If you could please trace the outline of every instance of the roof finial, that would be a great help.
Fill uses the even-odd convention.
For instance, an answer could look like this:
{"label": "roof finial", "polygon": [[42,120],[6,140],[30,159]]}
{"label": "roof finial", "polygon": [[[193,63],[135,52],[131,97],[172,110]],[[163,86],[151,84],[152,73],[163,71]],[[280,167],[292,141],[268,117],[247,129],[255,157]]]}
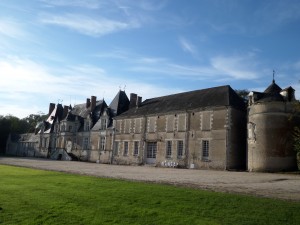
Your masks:
{"label": "roof finial", "polygon": [[275,79],[274,78],[275,74],[275,70],[273,70],[273,81],[271,82],[275,83]]}

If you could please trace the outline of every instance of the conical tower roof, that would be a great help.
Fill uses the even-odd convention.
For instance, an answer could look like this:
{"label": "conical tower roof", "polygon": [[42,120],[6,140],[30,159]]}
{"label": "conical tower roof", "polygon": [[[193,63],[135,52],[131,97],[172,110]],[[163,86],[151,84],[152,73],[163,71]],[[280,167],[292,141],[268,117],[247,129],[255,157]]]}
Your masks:
{"label": "conical tower roof", "polygon": [[280,93],[282,89],[276,84],[274,78],[272,84],[268,86],[266,90],[265,89],[264,93],[273,94],[278,94]]}

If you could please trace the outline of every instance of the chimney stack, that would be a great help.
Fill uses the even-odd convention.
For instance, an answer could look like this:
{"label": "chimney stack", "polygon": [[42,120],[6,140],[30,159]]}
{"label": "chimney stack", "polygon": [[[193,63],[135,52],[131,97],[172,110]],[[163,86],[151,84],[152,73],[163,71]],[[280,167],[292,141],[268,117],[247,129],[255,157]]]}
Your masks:
{"label": "chimney stack", "polygon": [[50,116],[50,115],[53,111],[55,108],[55,103],[50,103],[49,108],[48,116]]}
{"label": "chimney stack", "polygon": [[63,118],[62,116],[63,119],[67,117],[65,116],[67,116],[69,107],[65,105],[63,109]]}
{"label": "chimney stack", "polygon": [[96,106],[96,96],[91,96],[91,111],[93,111]]}
{"label": "chimney stack", "polygon": [[90,99],[91,98],[87,98],[86,103],[86,108],[89,108],[91,104]]}
{"label": "chimney stack", "polygon": [[137,98],[136,107],[140,107],[142,101],[142,97],[138,96]]}
{"label": "chimney stack", "polygon": [[131,108],[136,107],[137,101],[137,94],[133,93],[131,93],[130,96],[130,103],[129,108]]}

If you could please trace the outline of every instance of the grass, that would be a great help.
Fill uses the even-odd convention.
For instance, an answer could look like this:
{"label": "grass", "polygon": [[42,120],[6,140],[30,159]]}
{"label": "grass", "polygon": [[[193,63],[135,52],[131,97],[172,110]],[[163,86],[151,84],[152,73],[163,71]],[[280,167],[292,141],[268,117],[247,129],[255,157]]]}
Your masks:
{"label": "grass", "polygon": [[300,203],[238,195],[212,192],[164,185],[133,182],[76,175],[0,165],[0,224],[28,224],[32,225],[37,224],[140,224],[190,224],[268,224],[299,224],[300,218]]}

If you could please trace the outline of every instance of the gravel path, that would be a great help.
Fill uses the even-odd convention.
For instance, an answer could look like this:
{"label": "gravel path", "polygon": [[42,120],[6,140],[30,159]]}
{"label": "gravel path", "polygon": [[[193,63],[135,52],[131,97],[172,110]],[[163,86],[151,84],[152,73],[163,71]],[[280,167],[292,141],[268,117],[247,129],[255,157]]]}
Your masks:
{"label": "gravel path", "polygon": [[[45,170],[59,171],[63,172],[79,174],[130,180],[172,184],[182,186],[187,186],[195,188],[232,193],[239,193],[243,194],[283,199],[287,200],[300,201],[300,174],[255,173],[220,171],[183,169],[164,168],[160,168],[145,166],[129,166],[111,165],[70,161],[56,161],[44,159],[28,158],[0,157],[0,164],[34,168]],[[1,170],[0,177],[1,179]]]}

